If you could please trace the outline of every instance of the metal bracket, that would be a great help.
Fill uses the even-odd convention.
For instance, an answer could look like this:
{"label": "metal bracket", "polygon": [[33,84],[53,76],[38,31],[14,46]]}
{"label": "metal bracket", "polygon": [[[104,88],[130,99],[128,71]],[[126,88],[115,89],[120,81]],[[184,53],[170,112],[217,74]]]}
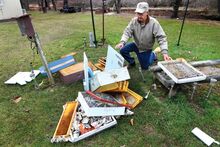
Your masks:
{"label": "metal bracket", "polygon": [[207,98],[210,96],[211,92],[217,81],[216,79],[212,78],[210,80],[210,89],[209,87],[208,93],[206,97]]}
{"label": "metal bracket", "polygon": [[191,100],[193,100],[193,97],[197,88],[198,83],[196,82],[193,83],[192,93],[190,99]]}

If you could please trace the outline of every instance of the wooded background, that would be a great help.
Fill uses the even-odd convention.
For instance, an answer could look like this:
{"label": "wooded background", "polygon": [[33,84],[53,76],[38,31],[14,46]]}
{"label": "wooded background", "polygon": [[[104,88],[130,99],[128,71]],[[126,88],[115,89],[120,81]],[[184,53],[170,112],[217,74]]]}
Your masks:
{"label": "wooded background", "polygon": [[[121,0],[122,6],[125,7],[135,7],[138,2],[144,1],[148,2],[151,7],[163,7],[172,6],[172,2],[175,0]],[[218,4],[220,1],[220,0],[190,0],[189,3],[189,7],[196,8],[205,8],[218,9]],[[83,4],[83,3],[87,6],[89,6],[89,0],[69,0],[67,1],[71,4]],[[102,5],[102,0],[93,0],[93,3],[95,7],[98,7]],[[42,0],[20,0],[23,2],[29,2],[30,4],[35,3],[35,4]],[[109,6],[114,3],[115,0],[106,0],[106,2]],[[54,0],[58,3],[63,3],[63,0]],[[182,5],[188,0],[182,0],[181,6]],[[52,0],[47,0],[50,1]]]}
{"label": "wooded background", "polygon": [[[105,0],[105,3],[108,8],[111,8],[116,9],[117,13],[120,13],[120,9],[121,7],[126,8],[131,8],[129,7],[135,8],[137,3],[143,1],[144,1],[148,2],[151,8],[163,7],[164,8],[173,7],[174,12],[176,8],[177,12],[180,6],[181,7],[185,7],[187,0]],[[82,8],[89,8],[90,4],[90,0],[20,0],[23,8],[27,10],[29,10],[29,8],[37,10],[39,6],[42,10],[46,12],[46,10],[41,4],[45,5],[49,4],[50,6],[54,3],[53,7],[55,6],[54,10],[55,9],[57,8],[59,10],[63,8],[64,8],[64,3],[69,7],[74,7],[76,6]],[[219,20],[220,16],[220,0],[189,0],[189,10],[190,8],[203,11],[205,12],[202,12],[202,15],[209,15],[215,16],[215,20]],[[103,0],[92,0],[94,9],[95,8],[101,8],[103,3]]]}

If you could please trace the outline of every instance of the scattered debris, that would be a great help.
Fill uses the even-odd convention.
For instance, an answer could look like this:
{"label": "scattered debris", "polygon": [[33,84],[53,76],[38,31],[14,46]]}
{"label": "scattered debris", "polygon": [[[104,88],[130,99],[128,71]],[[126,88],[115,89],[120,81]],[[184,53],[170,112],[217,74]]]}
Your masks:
{"label": "scattered debris", "polygon": [[82,108],[78,102],[74,101],[72,102],[68,102],[64,107],[64,109],[58,124],[55,132],[52,139],[51,140],[52,143],[59,142],[66,142],[68,141],[72,142],[76,142],[88,137],[108,128],[113,126],[117,124],[117,123],[116,119],[112,116],[89,117],[85,114],[85,112]]}
{"label": "scattered debris", "polygon": [[[69,84],[75,82],[79,80],[82,80],[84,78],[84,74],[83,70],[84,72],[83,66],[83,62],[79,62],[81,63],[77,63],[61,70],[59,71],[61,80],[66,84]],[[89,65],[90,69],[94,67],[93,66],[91,62],[89,62]]]}
{"label": "scattered debris", "polygon": [[72,126],[72,132],[71,130],[72,136],[71,134],[70,142],[76,142],[86,138],[104,130],[108,128],[112,127],[117,124],[117,123],[116,119],[112,116],[108,116],[94,117],[87,117],[84,113],[83,109],[80,108],[78,109],[79,115],[85,116],[83,117],[89,120],[87,123],[84,123],[78,119],[77,114],[75,121]]}
{"label": "scattered debris", "polygon": [[134,118],[130,119],[130,123],[133,127],[134,123],[134,119],[132,119]]}
{"label": "scattered debris", "polygon": [[11,100],[15,103],[21,102],[19,101],[23,98],[20,96],[16,96]]}
{"label": "scattered debris", "polygon": [[[99,59],[97,64],[95,64],[96,68],[89,62],[85,53],[83,63],[78,63],[64,69],[60,70],[61,78],[64,82],[68,83],[78,79],[83,79],[84,92],[78,92],[77,102],[70,102],[65,105],[64,110],[61,117],[51,142],[64,142],[68,141],[72,142],[76,142],[117,124],[115,117],[119,118],[122,115],[132,115],[135,113],[130,110],[136,107],[144,98],[128,88],[130,76],[127,67],[123,67],[124,63],[123,57],[116,51],[112,47],[108,46],[108,53],[107,58],[103,57]],[[129,124],[134,125],[134,121],[132,118]],[[70,103],[78,103],[69,108]],[[97,71],[97,68],[101,70],[102,71]]]}
{"label": "scattered debris", "polygon": [[76,113],[77,105],[78,107],[78,102],[72,101],[74,102],[68,102],[64,107],[64,109],[57,126],[54,134],[52,140],[51,138],[51,142],[65,142],[69,141],[69,139],[71,132],[72,124]]}
{"label": "scattered debris", "polygon": [[23,110],[28,113],[29,113],[31,109],[28,108],[28,109]]}
{"label": "scattered debris", "polygon": [[220,142],[216,141],[211,137],[198,128],[196,128],[198,127],[194,128],[191,132],[197,137],[204,143],[208,146],[209,146],[213,143],[215,143],[219,145],[220,145]]}
{"label": "scattered debris", "polygon": [[145,99],[147,99],[150,93],[150,90],[149,90],[144,98]]}
{"label": "scattered debris", "polygon": [[119,53],[115,50],[109,45],[108,46],[107,56],[106,60],[105,69],[104,69],[105,71],[113,69],[119,69],[123,67],[124,66],[124,62],[125,60],[120,53]]}
{"label": "scattered debris", "polygon": [[103,71],[105,67],[106,61],[106,57],[101,57],[98,59],[98,63],[95,64],[95,65],[99,70]]}
{"label": "scattered debris", "polygon": [[31,76],[32,74],[32,72],[19,72],[12,77],[8,80],[5,82],[3,83],[8,84],[15,84],[24,85],[28,83],[26,82],[29,82],[36,78],[36,76],[41,72],[39,70],[35,70],[33,71],[35,76],[35,77]]}
{"label": "scattered debris", "polygon": [[155,84],[154,82],[151,86],[153,90],[156,90],[157,88],[156,82]]}
{"label": "scattered debris", "polygon": [[124,67],[120,69],[114,69],[106,71],[96,73],[93,78],[92,78],[90,82],[91,90],[94,91],[100,87],[106,85],[111,84],[117,82],[124,81],[130,79],[130,77],[129,73],[127,69],[127,67]]}
{"label": "scattered debris", "polygon": [[[67,56],[58,60],[54,61],[49,63],[48,66],[51,72],[51,73],[55,73],[62,69],[66,68],[67,67],[76,63],[75,58],[74,60],[73,56],[69,55],[71,56]],[[41,66],[39,69],[42,75],[47,76],[47,73],[44,66]]]}
{"label": "scattered debris", "polygon": [[71,53],[61,56],[61,58],[64,58],[68,56],[74,56],[78,53],[76,52],[71,52]]}
{"label": "scattered debris", "polygon": [[[115,104],[109,103],[105,103],[93,98],[93,97],[88,94],[84,92],[79,92],[78,95],[77,99],[80,103],[87,116],[103,116],[120,115],[124,115],[125,113],[125,107],[119,106]],[[114,98],[110,95],[103,93],[96,93],[97,96],[101,97],[107,101],[109,102],[110,101],[115,102]]]}

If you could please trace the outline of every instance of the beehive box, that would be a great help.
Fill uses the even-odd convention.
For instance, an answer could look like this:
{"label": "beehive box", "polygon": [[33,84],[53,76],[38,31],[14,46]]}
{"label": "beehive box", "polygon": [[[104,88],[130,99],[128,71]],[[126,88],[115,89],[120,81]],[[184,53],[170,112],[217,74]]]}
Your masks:
{"label": "beehive box", "polygon": [[23,15],[22,8],[20,2],[21,1],[15,0],[0,0],[0,21],[2,20],[6,20],[19,17]]}
{"label": "beehive box", "polygon": [[74,101],[66,103],[65,107],[63,111],[57,126],[54,134],[52,139],[51,140],[52,144],[54,142],[58,142],[62,141],[66,142],[70,140],[71,130],[72,124],[74,120],[75,114],[76,116],[76,111],[78,106],[78,102]]}
{"label": "beehive box", "polygon": [[182,60],[174,60],[170,61],[164,61],[158,62],[158,66],[162,68],[161,69],[176,83],[180,83],[179,84],[183,83],[187,83],[192,82],[201,81],[206,79],[206,75],[205,75],[201,72],[186,62],[187,61]]}
{"label": "beehive box", "polygon": [[[75,82],[79,80],[82,80],[84,77],[84,75],[83,62],[79,62],[81,63],[77,63],[73,65],[59,71],[61,80],[66,84],[69,84]],[[93,70],[95,69],[93,64],[90,61],[89,63],[89,67]]]}
{"label": "beehive box", "polygon": [[82,79],[84,78],[83,69],[83,63],[81,62],[82,63],[78,63],[68,67],[59,71],[61,80],[66,84],[69,84]]}

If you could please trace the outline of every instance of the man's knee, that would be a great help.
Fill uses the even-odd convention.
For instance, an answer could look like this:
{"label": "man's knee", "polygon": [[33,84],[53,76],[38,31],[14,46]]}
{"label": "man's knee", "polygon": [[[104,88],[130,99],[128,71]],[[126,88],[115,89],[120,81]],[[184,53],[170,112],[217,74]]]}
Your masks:
{"label": "man's knee", "polygon": [[125,46],[120,49],[120,53],[122,56],[125,52],[126,54],[126,51]]}

